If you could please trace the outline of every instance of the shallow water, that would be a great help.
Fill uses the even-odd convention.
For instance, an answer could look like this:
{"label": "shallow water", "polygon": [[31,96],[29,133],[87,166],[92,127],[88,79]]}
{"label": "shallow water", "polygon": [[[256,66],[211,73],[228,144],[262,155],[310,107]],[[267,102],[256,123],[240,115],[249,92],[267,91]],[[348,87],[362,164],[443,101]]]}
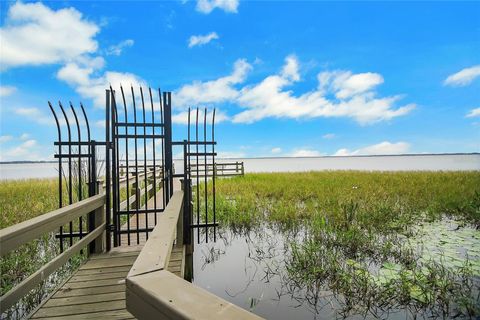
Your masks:
{"label": "shallow water", "polygon": [[[377,171],[420,170],[444,171],[459,170],[480,170],[480,154],[442,154],[438,155],[407,155],[383,156],[328,157],[289,158],[285,157],[272,158],[216,159],[217,162],[228,162],[243,161],[245,165],[245,172],[249,173],[258,172],[293,172],[323,170],[368,170]],[[0,180],[56,177],[58,174],[57,167],[57,163],[28,163],[26,164],[0,164]],[[183,161],[177,159],[173,161],[177,173],[183,172]]]}
{"label": "shallow water", "polygon": [[[193,283],[243,308],[268,319],[328,319],[342,317],[342,308],[344,304],[344,297],[319,286],[317,290],[295,287],[289,280],[285,262],[292,251],[288,247],[289,241],[301,242],[304,234],[284,233],[263,225],[255,231],[243,232],[235,232],[231,230],[224,230],[217,233],[217,242],[195,244],[193,267],[194,276]],[[463,266],[467,258],[476,276],[478,286],[480,279],[480,231],[468,226],[463,226],[449,219],[443,221],[418,225],[412,231],[414,235],[405,241],[416,250],[422,259],[440,262],[451,269]],[[389,275],[391,279],[399,276],[394,264],[385,264],[385,266],[378,265],[372,269],[372,278]],[[412,314],[408,308],[392,308],[381,316],[394,319],[404,319]],[[355,314],[348,317],[349,319],[364,318],[363,315]],[[445,260],[445,253],[451,254]],[[366,318],[374,318],[371,314]],[[204,240],[204,235],[200,237]]]}

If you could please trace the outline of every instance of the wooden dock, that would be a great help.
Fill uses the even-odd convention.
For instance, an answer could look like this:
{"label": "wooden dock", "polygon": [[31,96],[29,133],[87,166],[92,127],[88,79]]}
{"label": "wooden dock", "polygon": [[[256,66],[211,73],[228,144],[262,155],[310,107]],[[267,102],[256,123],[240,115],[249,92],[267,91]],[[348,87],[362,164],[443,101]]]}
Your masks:
{"label": "wooden dock", "polygon": [[[108,253],[93,255],[32,315],[32,319],[118,319],[135,319],[126,309],[125,279],[143,246],[133,246],[129,247],[118,247],[113,249]],[[181,269],[185,253],[182,247],[174,247],[169,261],[168,270],[178,276],[183,278],[183,273]]]}

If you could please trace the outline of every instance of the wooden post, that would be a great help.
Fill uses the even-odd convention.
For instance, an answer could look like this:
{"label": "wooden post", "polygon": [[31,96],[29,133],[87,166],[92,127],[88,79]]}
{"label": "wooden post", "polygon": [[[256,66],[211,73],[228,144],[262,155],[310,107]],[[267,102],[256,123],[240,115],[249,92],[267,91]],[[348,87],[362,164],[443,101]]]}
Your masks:
{"label": "wooden post", "polygon": [[[106,230],[104,230],[101,235],[96,238],[94,242],[94,245],[93,252],[90,253],[101,253],[105,251],[106,241]],[[106,219],[105,204],[104,205],[98,208],[94,213],[95,217],[94,222],[96,228],[104,223],[105,223]],[[102,187],[102,181],[98,179],[97,184],[97,189],[99,194],[104,194],[104,191]]]}
{"label": "wooden post", "polygon": [[241,162],[241,173],[243,177],[244,174],[244,162]]}

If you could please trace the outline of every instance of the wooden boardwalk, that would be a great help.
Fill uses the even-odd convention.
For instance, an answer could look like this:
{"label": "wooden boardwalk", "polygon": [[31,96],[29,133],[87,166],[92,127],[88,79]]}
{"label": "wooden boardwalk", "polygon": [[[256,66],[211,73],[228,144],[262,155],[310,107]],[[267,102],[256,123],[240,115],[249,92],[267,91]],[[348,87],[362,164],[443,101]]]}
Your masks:
{"label": "wooden boardwalk", "polygon": [[[143,246],[132,246],[130,247],[117,247],[106,253],[92,256],[62,286],[33,314],[32,319],[48,319],[52,318],[63,319],[135,319],[126,309],[125,300],[125,278]],[[184,255],[183,247],[174,247],[171,254],[168,270],[178,276],[183,278],[183,272],[182,267]]]}
{"label": "wooden boardwalk", "polygon": [[[113,248],[109,252],[90,256],[86,262],[58,289],[32,314],[31,319],[135,319],[126,309],[125,279],[140,252],[147,240],[144,232],[140,236],[138,245],[136,234],[131,234],[131,246],[127,246],[127,235],[122,235],[122,246]],[[171,253],[167,270],[182,278],[184,277],[185,246],[174,246]],[[139,214],[139,225],[145,227],[147,223],[144,214]],[[149,213],[148,222],[148,227],[154,227],[154,213]],[[130,227],[135,230],[137,223],[137,219],[134,215],[130,220]],[[163,202],[161,190],[157,195],[157,203]],[[148,201],[149,208],[153,208],[153,198]],[[176,187],[180,187],[177,182]]]}

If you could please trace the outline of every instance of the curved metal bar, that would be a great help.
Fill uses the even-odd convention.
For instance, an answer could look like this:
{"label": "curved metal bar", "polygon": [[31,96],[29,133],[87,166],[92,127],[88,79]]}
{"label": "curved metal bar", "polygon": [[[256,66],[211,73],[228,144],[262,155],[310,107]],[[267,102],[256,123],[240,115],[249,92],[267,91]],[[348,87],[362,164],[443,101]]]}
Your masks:
{"label": "curved metal bar", "polygon": [[[134,127],[134,131],[135,139],[134,137],[135,155],[135,173],[136,171],[135,178],[135,197],[137,209],[139,208],[140,200],[141,199],[138,199],[139,192],[136,191],[139,189],[138,172],[138,152],[137,147],[138,149],[137,134],[137,126]],[[131,86],[132,100],[133,104],[134,120],[135,125],[137,123],[136,116],[136,109],[135,96],[133,86]],[[136,218],[137,240],[137,244],[140,244],[139,217],[138,213],[135,214]]]}
{"label": "curved metal bar", "polygon": [[70,107],[74,116],[75,121],[76,123],[77,129],[78,149],[79,147],[78,154],[78,201],[82,200],[82,182],[81,175],[82,177],[81,158],[81,131],[80,126],[77,115],[73,106],[72,102],[70,102]]}
{"label": "curved metal bar", "polygon": [[212,162],[213,170],[212,181],[213,209],[214,237],[214,242],[216,242],[216,224],[215,226],[216,220],[216,194],[215,196],[216,191],[215,184],[216,174],[215,153],[215,136],[214,132],[215,126],[215,120],[216,108],[214,108],[212,118]]}
{"label": "curved metal bar", "polygon": [[[147,150],[146,129],[146,117],[144,99],[143,90],[141,86],[140,85],[140,90],[142,106],[143,122],[143,131],[144,137],[143,139],[144,143],[143,147],[144,151],[144,160],[143,158],[144,166],[144,199],[145,203],[144,205],[146,210],[148,210],[148,193],[147,189],[148,185],[147,159],[146,148]],[[146,238],[148,241],[148,217],[149,213],[147,211],[145,214],[145,220]]]}
{"label": "curved metal bar", "polygon": [[[58,155],[59,153],[58,162],[58,180],[59,188],[58,186],[59,194],[59,208],[62,208],[63,204],[63,200],[62,173],[62,148],[61,141],[62,143],[61,133],[61,129],[59,121],[56,113],[50,101],[48,101],[48,104],[51,111],[54,117],[57,128],[58,140],[59,143],[58,148]],[[61,226],[59,231],[60,237],[60,251],[63,252],[63,227]]]}
{"label": "curved metal bar", "polygon": [[[90,145],[91,139],[89,122],[84,107],[82,103],[80,103],[80,105],[85,122],[87,130],[87,142],[89,143],[88,147],[88,151],[89,155],[87,159],[87,173],[89,181],[89,196],[93,196],[94,195],[94,191],[95,186],[94,184],[96,179],[93,179],[92,174],[91,165],[91,161],[92,161],[91,157],[93,153],[92,148],[96,148],[95,147]],[[92,160],[95,161],[95,159]]]}
{"label": "curved metal bar", "polygon": [[[153,139],[152,137],[153,155],[153,180],[154,200],[153,198],[154,204],[154,208],[157,209],[156,194],[157,190],[156,177],[156,164],[155,137],[155,126],[152,126],[152,133]],[[151,88],[149,86],[149,93],[151,105],[151,114],[152,124],[154,124],[155,123],[154,118],[154,108],[152,92]],[[157,223],[157,215],[155,212],[154,216],[154,220],[155,226]]]}
{"label": "curved metal bar", "polygon": [[[80,126],[77,115],[74,108],[72,103],[70,102],[69,102],[71,110],[72,110],[75,120],[77,128],[78,150],[78,196],[77,194],[78,201],[82,201],[82,169],[81,148],[82,148],[81,143],[81,131]],[[83,220],[81,216],[79,218],[79,231],[80,239],[83,238]]]}
{"label": "curved metal bar", "polygon": [[[73,204],[72,182],[72,178],[71,157],[72,153],[71,146],[71,132],[70,125],[68,119],[68,118],[61,102],[59,100],[59,105],[66,122],[68,131],[68,156],[69,154],[68,161],[68,186],[69,204]],[[70,246],[73,245],[73,239],[72,235],[73,231],[73,222],[70,222],[69,225],[70,238],[69,236],[70,244]]]}
{"label": "curved metal bar", "polygon": [[[126,210],[127,212],[127,229],[130,230],[130,198],[129,175],[129,166],[128,143],[128,138],[125,138],[125,147],[126,169],[126,178],[127,184],[126,182],[127,200],[126,198],[127,204]],[[124,91],[122,86],[120,86],[122,97],[124,110],[125,116],[124,114],[125,123],[128,123],[128,117],[126,101]],[[130,232],[127,232],[127,244],[130,245],[131,241],[131,239]],[[125,129],[125,133],[127,137],[128,135],[128,128],[126,125]]]}

